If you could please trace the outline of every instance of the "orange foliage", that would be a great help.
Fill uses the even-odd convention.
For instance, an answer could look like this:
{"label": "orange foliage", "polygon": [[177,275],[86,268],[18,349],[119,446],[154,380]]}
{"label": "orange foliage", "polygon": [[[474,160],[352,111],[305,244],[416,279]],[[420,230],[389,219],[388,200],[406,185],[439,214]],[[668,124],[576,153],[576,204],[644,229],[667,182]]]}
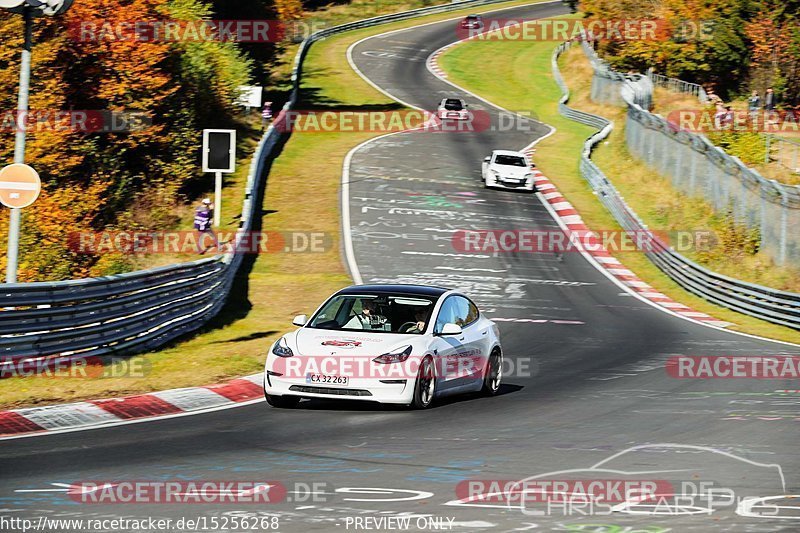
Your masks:
{"label": "orange foliage", "polygon": [[302,19],[304,9],[300,0],[275,0],[274,2],[277,15],[279,20],[286,21]]}

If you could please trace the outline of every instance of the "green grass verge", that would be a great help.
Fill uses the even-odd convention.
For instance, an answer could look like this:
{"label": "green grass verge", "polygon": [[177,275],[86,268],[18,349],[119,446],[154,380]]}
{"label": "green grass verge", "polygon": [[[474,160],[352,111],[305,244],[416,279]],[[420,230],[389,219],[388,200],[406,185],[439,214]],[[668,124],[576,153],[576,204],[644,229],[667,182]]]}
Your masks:
{"label": "green grass verge", "polygon": [[[584,141],[594,130],[558,115],[557,103],[561,93],[552,76],[550,63],[552,53],[557,43],[547,42],[485,40],[466,42],[450,49],[440,59],[440,65],[447,71],[450,80],[507,109],[532,113],[542,121],[557,128],[557,132],[538,144],[534,158],[542,172],[552,180],[563,194],[578,210],[589,227],[597,229],[621,229],[608,211],[603,207],[579,172],[578,157]],[[800,338],[797,331],[765,322],[712,304],[685,291],[665,275],[642,254],[626,253],[618,257],[630,269],[658,290],[693,308],[734,324],[731,329],[782,340],[797,342]],[[608,145],[602,145],[597,156],[601,166],[616,163],[615,172],[607,172],[629,201],[637,195],[637,189],[626,190],[619,182],[619,175],[627,173],[629,161],[624,161],[625,173],[617,166],[624,162],[614,160],[619,155],[609,143],[618,141],[624,144],[621,122],[617,121],[615,130]],[[575,98],[585,102],[589,79],[584,71],[582,81]],[[568,81],[583,74],[571,64],[569,68],[561,69]]]}
{"label": "green grass verge", "polygon": [[[263,231],[302,231],[327,232],[331,238],[331,246],[323,253],[258,255],[249,270],[240,274],[247,282],[234,289],[231,304],[198,335],[155,352],[136,356],[149,371],[142,377],[89,379],[67,378],[11,378],[0,381],[0,408],[40,405],[209,384],[261,371],[268,346],[288,329],[293,315],[310,312],[332,292],[351,283],[341,262],[339,187],[343,160],[348,151],[377,133],[296,133],[291,136],[270,170],[263,206]],[[424,17],[352,32],[314,43],[304,66],[302,110],[331,106],[376,106],[397,107],[397,104],[362,80],[349,66],[345,52],[351,44],[364,37],[392,30],[509,6],[538,3],[530,0],[520,0]],[[242,194],[249,161],[240,161],[237,173],[231,177],[223,194],[223,220],[235,226],[229,215],[240,212]],[[424,5],[422,1],[376,1],[382,11],[365,11],[366,0],[356,0],[346,16],[341,14],[344,7],[331,8],[337,15],[336,23]],[[188,216],[182,225],[189,227]]]}

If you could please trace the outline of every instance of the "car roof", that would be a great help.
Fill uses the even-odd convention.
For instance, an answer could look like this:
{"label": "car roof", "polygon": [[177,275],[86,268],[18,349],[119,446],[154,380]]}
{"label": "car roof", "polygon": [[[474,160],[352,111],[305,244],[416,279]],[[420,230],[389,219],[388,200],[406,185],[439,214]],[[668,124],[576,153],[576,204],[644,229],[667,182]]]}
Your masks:
{"label": "car roof", "polygon": [[504,150],[494,150],[493,153],[497,155],[505,155],[516,156],[525,157],[525,154],[521,152],[516,151]]}
{"label": "car roof", "polygon": [[341,290],[336,294],[369,294],[419,296],[426,296],[436,298],[452,290],[444,287],[408,284],[373,284],[371,285],[354,285]]}

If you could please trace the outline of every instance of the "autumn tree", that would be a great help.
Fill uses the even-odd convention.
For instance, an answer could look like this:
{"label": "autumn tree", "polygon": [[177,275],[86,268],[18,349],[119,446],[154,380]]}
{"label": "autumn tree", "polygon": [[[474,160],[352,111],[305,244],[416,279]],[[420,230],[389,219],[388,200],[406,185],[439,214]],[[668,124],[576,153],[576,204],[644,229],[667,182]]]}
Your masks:
{"label": "autumn tree", "polygon": [[582,0],[581,7],[589,19],[636,20],[656,20],[660,22],[660,30],[656,39],[606,41],[601,44],[603,55],[614,66],[622,70],[634,69],[643,72],[651,66],[659,73],[700,83],[714,83],[720,91],[735,90],[746,75],[748,51],[745,36],[745,21],[753,14],[750,0],[664,0],[645,2],[640,1]]}
{"label": "autumn tree", "polygon": [[763,93],[767,87],[773,87],[784,101],[795,104],[800,101],[800,15],[798,11],[800,4],[774,0],[764,0],[758,13],[746,26],[746,35],[750,43],[751,55],[751,87]]}
{"label": "autumn tree", "polygon": [[[95,0],[77,3],[63,16],[37,18],[35,28],[30,109],[35,110],[91,110],[144,114],[152,122],[144,128],[118,132],[38,128],[29,132],[26,161],[39,171],[45,187],[35,207],[24,211],[19,280],[24,281],[70,278],[126,270],[125,257],[108,269],[108,259],[77,253],[69,247],[70,233],[105,229],[152,230],[172,228],[176,222],[175,207],[185,201],[180,192],[183,185],[198,176],[199,130],[208,127],[226,127],[234,123],[236,87],[249,82],[251,64],[234,42],[142,40],[120,38],[112,32],[82,39],[75,26],[93,22],[113,29],[134,21],[197,21],[214,16],[211,4],[204,0]],[[0,109],[15,109],[22,29],[21,17],[0,10]],[[0,129],[0,161],[12,161],[14,127]],[[0,210],[0,246],[5,246],[8,220],[7,210]],[[5,270],[5,254],[0,257],[0,269]]]}

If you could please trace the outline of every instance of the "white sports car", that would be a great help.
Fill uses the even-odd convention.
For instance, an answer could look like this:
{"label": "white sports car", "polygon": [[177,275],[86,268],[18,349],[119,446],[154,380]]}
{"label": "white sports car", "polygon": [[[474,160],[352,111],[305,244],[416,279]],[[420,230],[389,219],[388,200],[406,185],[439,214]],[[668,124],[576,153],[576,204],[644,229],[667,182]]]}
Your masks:
{"label": "white sports car", "polygon": [[301,328],[283,336],[270,348],[265,365],[265,394],[267,402],[274,407],[294,407],[303,398],[349,399],[408,405],[417,408],[427,408],[435,398],[456,393],[482,391],[489,395],[497,394],[502,378],[502,353],[497,326],[482,314],[471,300],[462,294],[445,288],[410,285],[364,285],[345,288],[329,298],[309,320],[305,315],[296,316],[293,323]]}
{"label": "white sports car", "polygon": [[524,153],[520,152],[503,150],[494,150],[491,155],[483,160],[482,167],[482,178],[486,187],[522,188],[531,192],[536,192],[533,170],[535,167]]}
{"label": "white sports car", "polygon": [[454,98],[444,98],[441,102],[438,108],[437,115],[440,120],[470,120],[470,112],[467,110],[468,106],[462,99]]}

